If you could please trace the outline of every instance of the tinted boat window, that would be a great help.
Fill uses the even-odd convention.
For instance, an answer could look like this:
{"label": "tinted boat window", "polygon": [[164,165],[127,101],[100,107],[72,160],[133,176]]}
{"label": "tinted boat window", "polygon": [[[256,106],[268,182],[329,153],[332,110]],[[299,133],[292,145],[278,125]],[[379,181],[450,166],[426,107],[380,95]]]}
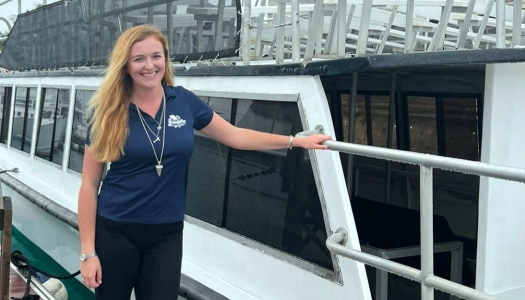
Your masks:
{"label": "tinted boat window", "polygon": [[39,122],[37,141],[37,146],[35,155],[39,157],[61,165],[62,161],[65,138],[69,100],[69,90],[63,89],[46,88],[42,90],[40,109],[41,109],[41,115]]}
{"label": "tinted boat window", "polygon": [[10,107],[12,91],[12,88],[8,87],[0,87],[0,143],[6,144],[7,140],[8,132],[9,121]]}
{"label": "tinted boat window", "polygon": [[24,87],[16,89],[15,100],[15,107],[14,105],[15,113],[13,119],[11,147],[25,152],[29,153],[31,149],[32,131],[34,122],[35,106],[37,92],[37,88],[29,88]]}
{"label": "tinted boat window", "polygon": [[[199,132],[195,132],[195,145],[193,158],[190,163],[190,171],[188,175],[188,182],[186,211],[188,215],[194,216],[204,221],[221,227],[226,183],[226,174],[228,163],[228,158],[229,148],[205,136]],[[232,99],[206,97],[202,98],[213,110],[227,121],[231,121]]]}
{"label": "tinted boat window", "polygon": [[72,133],[71,140],[71,148],[69,160],[69,169],[81,173],[82,171],[82,167],[86,136],[87,134],[88,124],[86,116],[88,104],[91,97],[95,91],[91,90],[77,90],[75,96],[75,102]]}
{"label": "tinted boat window", "polygon": [[[206,149],[201,142],[199,151],[195,153],[190,170],[190,177],[195,176],[190,182],[196,182],[197,174],[206,174],[206,182],[211,183],[213,177],[221,187],[212,189],[195,184],[188,189],[188,205],[192,207],[200,206],[201,210],[188,210],[189,215],[204,220],[212,219],[214,224],[225,228],[328,269],[333,269],[330,253],[326,248],[325,243],[327,236],[319,197],[308,152],[298,148],[267,151],[244,151],[229,149],[226,160],[223,149],[217,149],[217,144],[210,142]],[[286,135],[294,134],[303,130],[298,110],[297,104],[268,101],[257,101],[232,99],[231,122],[239,127]],[[211,196],[222,204],[222,208],[215,204],[211,205],[207,198],[212,191],[218,194]]]}

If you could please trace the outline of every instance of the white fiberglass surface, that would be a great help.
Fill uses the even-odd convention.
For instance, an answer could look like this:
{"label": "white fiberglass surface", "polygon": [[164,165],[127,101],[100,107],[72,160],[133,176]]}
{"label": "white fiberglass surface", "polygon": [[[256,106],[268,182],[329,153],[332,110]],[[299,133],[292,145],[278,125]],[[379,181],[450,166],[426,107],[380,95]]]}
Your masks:
{"label": "white fiberglass surface", "polygon": [[[184,235],[183,273],[232,299],[349,299],[371,299],[364,266],[351,260],[335,256],[330,258],[333,269],[329,270],[261,242],[221,227],[188,217]],[[312,130],[318,125],[323,125],[326,134],[335,136],[327,100],[319,78],[314,76],[284,76],[266,77],[175,77],[175,84],[209,97],[247,100],[239,102],[239,114],[246,116],[248,110],[247,101],[266,101],[295,106],[300,116],[301,129]],[[307,151],[319,201],[326,236],[340,227],[346,228],[349,233],[348,247],[360,249],[340,160],[338,153],[329,151]],[[0,167],[5,168],[19,167],[21,171],[16,178],[65,207],[76,212],[76,201],[81,175],[69,165],[70,161],[65,158],[60,166],[21,151],[1,147],[0,154],[9,156],[9,161],[2,159]],[[15,86],[20,85],[40,87],[58,86],[69,89],[71,96],[64,150],[64,156],[79,150],[72,138],[73,134],[75,96],[79,90],[94,90],[103,77],[48,77],[24,78],[0,78],[0,85]],[[279,113],[278,107],[272,112]]]}

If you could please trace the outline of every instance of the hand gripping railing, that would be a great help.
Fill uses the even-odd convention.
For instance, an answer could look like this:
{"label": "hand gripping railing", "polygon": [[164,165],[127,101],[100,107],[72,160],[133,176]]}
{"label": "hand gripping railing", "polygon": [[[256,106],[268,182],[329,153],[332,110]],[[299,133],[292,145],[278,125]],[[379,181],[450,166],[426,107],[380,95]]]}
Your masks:
{"label": "hand gripping railing", "polygon": [[[421,283],[422,293],[421,300],[434,300],[434,288],[438,289],[461,298],[477,300],[495,300],[495,297],[434,275],[433,264],[433,208],[432,204],[433,198],[433,168],[441,169],[465,173],[520,182],[525,182],[525,170],[521,169],[493,165],[481,162],[477,162],[398,150],[333,141],[323,142],[330,150],[363,156],[377,158],[386,160],[412,164],[420,166],[420,183],[421,189],[420,193],[421,251],[421,270],[416,269],[382,258],[345,247],[347,240],[347,233],[344,228],[340,228],[327,239],[326,245],[330,251],[386,271]],[[297,138],[319,133],[323,133],[323,127],[319,124],[314,130],[306,131],[297,134]]]}

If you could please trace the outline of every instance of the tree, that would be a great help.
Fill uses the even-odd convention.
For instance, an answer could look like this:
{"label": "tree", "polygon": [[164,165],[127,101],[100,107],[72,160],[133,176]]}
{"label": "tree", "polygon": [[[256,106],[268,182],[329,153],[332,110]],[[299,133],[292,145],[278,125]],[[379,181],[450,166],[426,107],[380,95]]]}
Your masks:
{"label": "tree", "polygon": [[41,3],[33,3],[33,7],[30,9],[26,11],[26,12],[34,10],[43,6],[43,4]]}

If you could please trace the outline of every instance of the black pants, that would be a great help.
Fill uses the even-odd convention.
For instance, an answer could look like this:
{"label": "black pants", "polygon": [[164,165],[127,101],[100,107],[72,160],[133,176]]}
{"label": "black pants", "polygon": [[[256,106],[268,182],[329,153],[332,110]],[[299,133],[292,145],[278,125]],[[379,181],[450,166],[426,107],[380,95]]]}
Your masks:
{"label": "black pants", "polygon": [[101,263],[102,271],[102,284],[95,290],[96,300],[129,300],[134,287],[136,300],[177,300],[179,290],[181,270],[183,222],[164,224],[143,224],[120,222],[109,220],[97,215],[96,227],[95,248]]}

